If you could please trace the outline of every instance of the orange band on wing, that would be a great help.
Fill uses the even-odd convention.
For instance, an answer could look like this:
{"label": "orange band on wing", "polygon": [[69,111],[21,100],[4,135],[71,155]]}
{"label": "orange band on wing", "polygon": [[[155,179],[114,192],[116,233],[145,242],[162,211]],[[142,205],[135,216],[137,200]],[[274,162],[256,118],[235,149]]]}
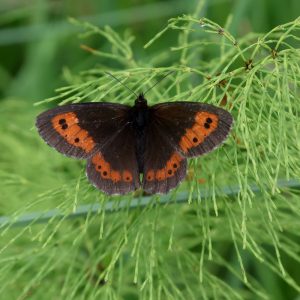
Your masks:
{"label": "orange band on wing", "polygon": [[52,123],[53,127],[68,143],[72,145],[83,149],[87,154],[95,147],[95,143],[86,130],[83,129],[78,125],[79,121],[75,113],[69,112],[67,113],[59,114],[52,119]]}
{"label": "orange band on wing", "polygon": [[96,171],[100,174],[103,179],[108,179],[113,181],[114,182],[124,181],[129,183],[133,181],[133,177],[131,172],[127,170],[125,170],[122,172],[115,170],[112,169],[110,165],[104,158],[101,154],[97,153],[99,154],[94,155],[92,159],[92,164],[93,162]]}
{"label": "orange band on wing", "polygon": [[185,134],[181,139],[179,143],[181,148],[184,153],[186,153],[192,148],[197,146],[203,142],[207,136],[211,134],[217,128],[219,119],[218,116],[212,113],[204,112],[198,112],[195,117],[195,124],[190,128],[186,129],[186,133]]}
{"label": "orange band on wing", "polygon": [[165,180],[170,177],[174,176],[176,172],[180,166],[180,163],[183,159],[179,154],[175,152],[171,157],[166,163],[166,167],[162,168],[163,169],[154,170],[152,169],[147,172],[146,176],[146,180],[148,181],[152,181],[156,179],[156,180],[160,181]]}

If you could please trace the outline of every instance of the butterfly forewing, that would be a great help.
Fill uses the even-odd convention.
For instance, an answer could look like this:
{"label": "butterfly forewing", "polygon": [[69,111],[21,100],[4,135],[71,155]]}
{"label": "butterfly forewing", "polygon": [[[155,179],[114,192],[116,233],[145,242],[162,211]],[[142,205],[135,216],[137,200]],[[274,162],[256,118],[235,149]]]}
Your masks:
{"label": "butterfly forewing", "polygon": [[36,125],[41,136],[49,145],[67,156],[74,157],[80,159],[88,158],[111,136],[110,133],[118,130],[118,122],[125,117],[129,108],[128,106],[108,103],[84,103],[80,104],[75,104],[67,105],[48,110],[37,117]]}
{"label": "butterfly forewing", "polygon": [[176,102],[174,103],[165,103],[156,105],[152,107],[152,113],[153,117],[159,125],[160,130],[164,135],[168,137],[173,146],[185,157],[193,157],[202,155],[209,152],[221,144],[226,138],[231,128],[233,120],[231,114],[223,109],[208,104],[191,102]]}

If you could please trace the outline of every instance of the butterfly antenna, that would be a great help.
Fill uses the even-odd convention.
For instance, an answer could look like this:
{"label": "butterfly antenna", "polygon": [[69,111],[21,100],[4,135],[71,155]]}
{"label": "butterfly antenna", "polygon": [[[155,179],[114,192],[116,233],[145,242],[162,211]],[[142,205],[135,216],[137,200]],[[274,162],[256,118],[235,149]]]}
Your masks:
{"label": "butterfly antenna", "polygon": [[112,74],[106,71],[105,72],[106,74],[110,76],[126,88],[131,92],[138,98],[138,95],[131,89],[120,80]]}
{"label": "butterfly antenna", "polygon": [[147,89],[145,93],[143,93],[144,95],[157,85],[159,83],[169,75],[174,72],[176,72],[174,70],[169,72],[165,75],[152,86],[148,89]]}

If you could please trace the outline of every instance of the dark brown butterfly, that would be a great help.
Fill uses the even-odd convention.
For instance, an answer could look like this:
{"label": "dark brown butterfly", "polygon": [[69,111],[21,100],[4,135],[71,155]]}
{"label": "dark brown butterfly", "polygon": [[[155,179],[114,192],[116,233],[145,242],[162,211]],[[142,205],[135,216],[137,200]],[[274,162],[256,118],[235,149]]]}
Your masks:
{"label": "dark brown butterfly", "polygon": [[[170,102],[158,104],[149,107],[142,93],[137,98],[133,107],[125,105],[112,103],[87,103],[67,105],[48,110],[37,117],[36,125],[41,136],[49,145],[67,156],[87,160],[87,176],[94,186],[108,194],[124,194],[142,187],[148,193],[167,193],[170,189],[174,188],[185,178],[187,169],[187,158],[199,156],[211,151],[223,142],[230,131],[233,119],[230,113],[220,108],[208,104],[193,102]],[[139,179],[142,173],[142,180]]]}

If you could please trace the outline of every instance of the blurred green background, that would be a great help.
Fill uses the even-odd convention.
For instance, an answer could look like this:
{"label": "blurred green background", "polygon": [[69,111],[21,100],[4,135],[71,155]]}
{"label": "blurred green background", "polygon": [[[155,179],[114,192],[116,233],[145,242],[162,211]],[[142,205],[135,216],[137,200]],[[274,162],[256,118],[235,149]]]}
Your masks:
{"label": "blurred green background", "polygon": [[[93,48],[108,51],[110,44],[104,39],[92,35],[87,41],[79,39],[80,28],[69,22],[67,18],[72,17],[101,27],[108,25],[121,35],[128,30],[136,37],[132,45],[136,61],[146,62],[151,58],[159,57],[161,53],[173,46],[177,45],[178,39],[177,33],[172,30],[168,31],[149,48],[144,49],[145,44],[167,25],[168,19],[185,14],[193,14],[198,1],[194,0],[182,1],[128,0],[124,1],[100,0],[89,0],[85,1],[73,0],[66,1],[0,0],[0,172],[0,215],[9,215],[32,211],[30,204],[31,198],[35,197],[35,210],[59,207],[61,200],[73,199],[74,195],[69,193],[68,189],[64,190],[63,183],[76,187],[77,173],[82,171],[83,164],[65,158],[46,146],[38,137],[34,127],[35,116],[46,107],[35,107],[34,103],[55,95],[55,89],[70,84],[79,72],[101,65],[117,70],[118,66],[112,61],[93,56],[81,48],[80,44],[87,44]],[[300,0],[210,0],[205,2],[200,15],[224,26],[229,17],[232,17],[228,30],[234,37],[239,38],[251,32],[267,32],[276,26],[296,19],[300,14]],[[297,299],[297,293],[268,269],[258,263],[253,268],[248,256],[249,274],[259,281],[269,292],[273,291],[268,299]],[[233,288],[238,285],[238,280],[232,278],[222,268],[216,269],[215,274],[228,282]],[[7,257],[13,257],[28,248],[26,235],[23,240]],[[224,244],[220,243],[219,249],[224,249],[224,257],[231,257],[232,244],[225,240]],[[88,196],[84,191],[75,199],[81,203],[88,203],[99,198]],[[293,269],[293,263],[287,260],[287,265],[297,284],[300,282],[298,269]],[[89,232],[87,243],[92,250],[98,241],[93,241],[94,233]],[[48,197],[46,190],[51,196],[51,207],[39,203],[39,199],[44,199]],[[9,244],[20,233],[19,229],[12,232],[5,241]],[[239,287],[245,290],[246,299],[251,299],[252,291],[239,282]],[[65,249],[66,258],[74,244],[69,241]],[[74,234],[73,239],[77,238],[76,226],[68,224]],[[6,278],[2,279],[6,286],[15,288],[14,283],[10,286]],[[206,52],[206,60],[216,55]],[[25,295],[23,299],[30,299],[30,291]],[[238,259],[234,258],[235,266],[238,267]],[[44,295],[38,299],[51,299]],[[50,227],[48,234],[56,231]],[[276,260],[273,248],[270,252]],[[138,299],[128,295],[127,299]],[[187,237],[189,233],[185,232],[182,236]],[[13,294],[7,299],[15,299]],[[65,272],[62,266],[59,273]],[[27,285],[25,278],[22,287]],[[62,184],[57,188],[58,181]],[[213,265],[210,271],[214,273]],[[10,275],[14,274],[13,267]],[[28,206],[22,208],[23,203]],[[251,288],[255,290],[255,283]]]}
{"label": "blurred green background", "polygon": [[[144,59],[173,45],[174,32],[169,32],[150,49],[144,50],[143,45],[167,24],[169,18],[188,13],[193,13],[197,1],[193,0],[185,1],[156,1],[152,0],[138,1],[131,0],[127,1],[94,1],[90,0],[84,1],[75,0],[65,1],[19,1],[1,0],[0,7],[0,95],[1,99],[12,96],[20,97],[20,101],[27,101],[31,103],[53,95],[53,90],[63,84],[63,68],[69,68],[74,72],[86,69],[95,63],[94,57],[91,62],[90,55],[79,48],[80,43],[76,34],[77,28],[69,23],[67,17],[73,17],[88,21],[98,26],[109,25],[118,32],[123,32],[128,28],[136,38],[134,45],[135,56]],[[234,36],[238,37],[252,31],[257,32],[266,32],[278,25],[293,20],[300,14],[300,2],[296,0],[211,0],[206,2],[204,9],[201,14],[219,24],[223,26],[229,15],[233,18],[229,30]],[[102,41],[96,40],[94,45],[105,50],[105,45],[101,44]]]}

